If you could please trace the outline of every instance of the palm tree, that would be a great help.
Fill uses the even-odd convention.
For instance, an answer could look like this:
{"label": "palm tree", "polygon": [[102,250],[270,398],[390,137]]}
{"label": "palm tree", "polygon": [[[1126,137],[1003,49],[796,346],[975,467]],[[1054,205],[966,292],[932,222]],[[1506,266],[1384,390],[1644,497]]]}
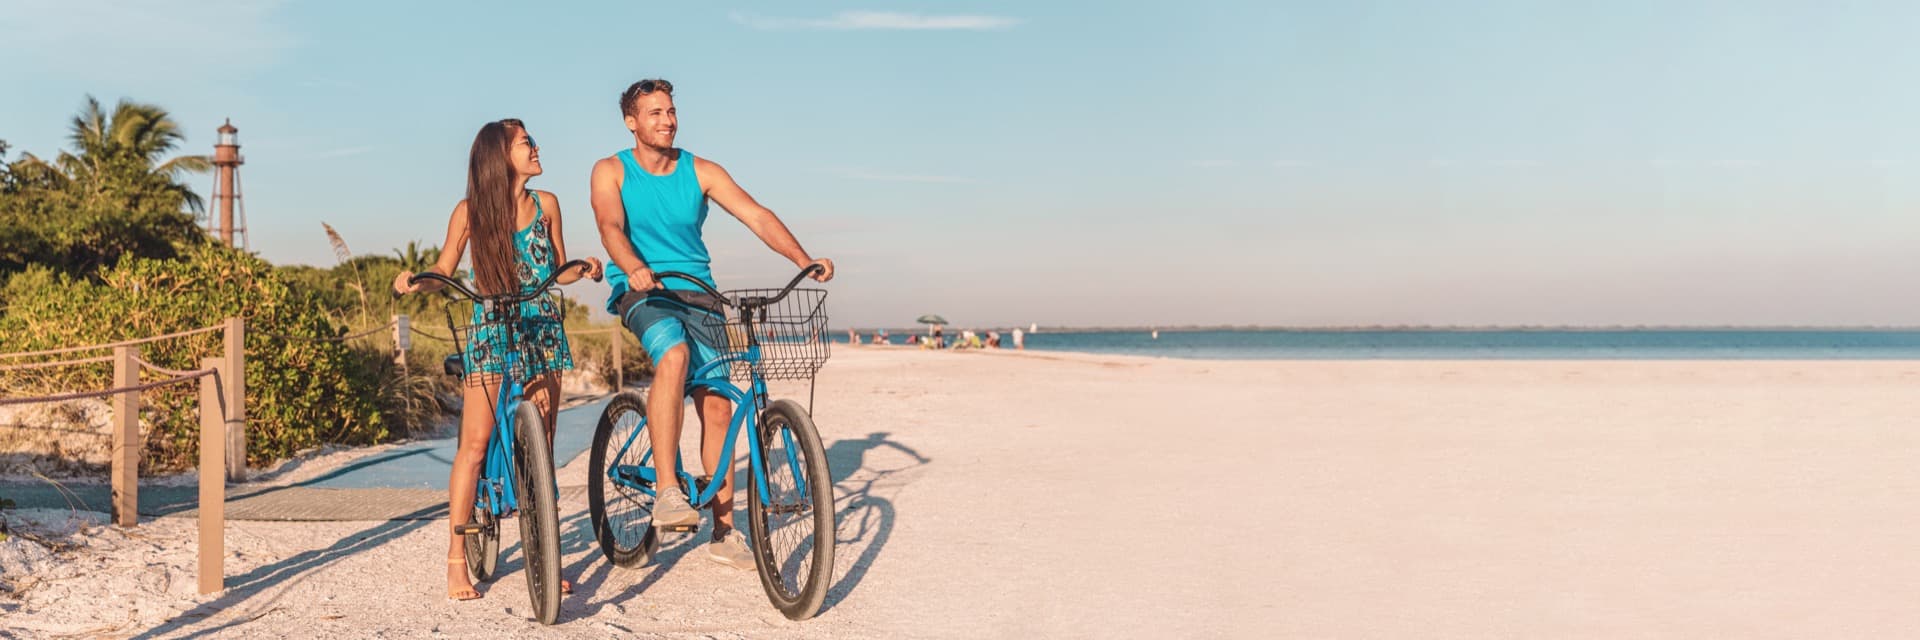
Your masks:
{"label": "palm tree", "polygon": [[438,247],[424,246],[417,240],[410,240],[404,248],[394,250],[395,257],[399,260],[402,269],[417,272],[423,271],[434,264],[438,259],[440,252]]}
{"label": "palm tree", "polygon": [[63,152],[56,161],[75,182],[86,205],[119,205],[135,211],[155,209],[174,212],[186,207],[197,213],[205,210],[205,201],[178,178],[185,174],[205,173],[213,169],[210,157],[201,155],[184,155],[167,158],[185,139],[177,122],[162,107],[122,99],[108,115],[94,97],[88,95],[84,109],[72,120],[70,138],[77,154]]}

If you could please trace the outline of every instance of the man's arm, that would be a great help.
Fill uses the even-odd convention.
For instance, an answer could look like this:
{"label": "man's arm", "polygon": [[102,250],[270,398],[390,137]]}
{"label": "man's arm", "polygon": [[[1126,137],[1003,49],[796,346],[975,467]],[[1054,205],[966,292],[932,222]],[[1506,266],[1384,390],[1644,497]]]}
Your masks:
{"label": "man's arm", "polygon": [[697,177],[707,196],[744,224],[771,249],[802,268],[815,264],[823,266],[823,271],[813,277],[823,283],[833,277],[833,262],[829,259],[814,259],[807,253],[784,223],[772,211],[761,205],[739,186],[721,166],[706,159],[695,157]]}
{"label": "man's arm", "polygon": [[623,167],[617,159],[610,157],[596,162],[591,175],[591,202],[602,243],[611,261],[628,275],[628,285],[632,290],[647,291],[660,287],[650,269],[636,250],[626,234],[626,215],[620,194]]}

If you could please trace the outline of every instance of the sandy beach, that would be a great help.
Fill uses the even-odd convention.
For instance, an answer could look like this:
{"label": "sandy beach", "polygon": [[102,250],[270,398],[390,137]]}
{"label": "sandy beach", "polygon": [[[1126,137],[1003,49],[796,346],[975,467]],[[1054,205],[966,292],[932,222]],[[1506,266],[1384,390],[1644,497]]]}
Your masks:
{"label": "sandy beach", "polygon": [[753,573],[711,564],[691,536],[671,537],[658,564],[629,571],[608,566],[589,536],[584,496],[585,455],[561,471],[564,570],[581,584],[552,628],[529,622],[515,529],[507,528],[502,578],[482,586],[481,601],[445,601],[443,521],[228,523],[227,592],[194,596],[192,520],[160,517],[127,532],[99,525],[104,516],[40,510],[9,512],[15,527],[63,547],[52,552],[17,535],[0,545],[0,637],[615,637],[724,638],[1197,637],[1485,638],[1496,637],[1893,637],[1920,629],[1920,544],[1920,432],[1920,361],[1199,361],[1031,352],[943,352],[840,346],[820,379],[815,413],[834,468],[839,512],[838,564],[826,609],[813,621],[788,622],[769,606]]}

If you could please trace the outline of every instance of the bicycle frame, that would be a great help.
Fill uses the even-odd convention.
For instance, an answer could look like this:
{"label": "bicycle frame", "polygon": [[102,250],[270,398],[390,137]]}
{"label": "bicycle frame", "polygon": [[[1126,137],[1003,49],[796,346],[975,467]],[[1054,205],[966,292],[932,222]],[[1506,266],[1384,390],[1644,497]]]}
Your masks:
{"label": "bicycle frame", "polygon": [[[494,405],[495,428],[491,431],[481,474],[477,479],[475,509],[487,509],[495,516],[517,511],[518,499],[514,479],[516,470],[512,461],[512,454],[516,425],[515,416],[525,390],[522,382],[510,374],[519,357],[518,349],[508,348],[497,399]],[[506,342],[511,345],[515,336],[510,327]]]}
{"label": "bicycle frame", "polygon": [[[690,376],[685,385],[687,397],[697,387],[707,387],[732,401],[735,407],[726,433],[720,459],[726,462],[727,472],[731,473],[734,447],[741,429],[746,429],[750,474],[753,485],[763,503],[773,504],[767,484],[766,465],[759,445],[758,412],[765,408],[768,393],[765,381],[757,372],[752,374],[749,389],[743,390],[733,384],[725,372],[733,363],[742,362],[750,365],[759,361],[759,345],[751,342],[744,353],[725,355],[701,367]],[[614,483],[651,495],[656,495],[657,471],[652,465],[652,456],[650,451],[637,465],[609,465],[607,475]],[[690,503],[696,507],[704,506],[715,497],[726,478],[711,478],[703,488],[695,477],[685,471],[683,457],[676,459],[676,475],[692,496]],[[792,436],[782,431],[788,465],[796,470],[795,479],[799,491],[805,496],[807,479],[800,473]],[[639,424],[613,456],[614,461],[622,459],[647,424],[647,417],[642,415]]]}

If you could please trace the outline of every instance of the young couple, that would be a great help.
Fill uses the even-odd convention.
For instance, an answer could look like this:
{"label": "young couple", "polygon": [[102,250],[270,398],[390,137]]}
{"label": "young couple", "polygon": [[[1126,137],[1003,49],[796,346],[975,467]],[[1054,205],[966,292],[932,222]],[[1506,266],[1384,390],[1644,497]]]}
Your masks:
{"label": "young couple", "polygon": [[[815,279],[823,282],[833,278],[833,261],[810,256],[776,215],[753,199],[720,165],[673,146],[678,124],[671,83],[653,78],[634,83],[621,94],[619,106],[633,145],[595,163],[591,176],[591,201],[602,242],[612,264],[607,275],[613,291],[607,306],[640,341],[654,364],[647,409],[657,478],[674,478],[686,375],[716,353],[713,340],[703,339],[703,317],[710,313],[696,286],[680,280],[656,280],[655,270],[685,272],[715,287],[702,231],[711,200],[740,221],[773,250],[800,267],[822,265]],[[477,290],[488,294],[532,288],[568,259],[561,228],[561,207],[555,194],[527,188],[528,180],[543,173],[537,145],[521,120],[505,119],[482,126],[470,150],[466,197],[453,208],[440,258],[430,271],[451,276],[470,245]],[[732,406],[723,396],[696,388],[693,405],[703,427],[701,451],[704,468],[728,481],[713,500],[710,558],[738,568],[752,568],[753,558],[742,535],[734,530],[731,461],[718,460]],[[465,525],[472,517],[477,479],[493,426],[492,390],[480,385],[466,385],[460,430],[462,435],[450,477],[450,527]],[[559,372],[573,366],[557,307],[533,304],[522,310],[533,341],[553,348],[545,361],[529,366],[528,397],[541,412],[551,444],[559,399]],[[699,515],[679,492],[663,483],[652,515],[657,527],[699,524]],[[447,569],[448,597],[457,600],[480,598],[467,573],[462,536],[450,533]],[[487,346],[470,342],[465,358],[471,372],[498,372],[498,359],[470,352]],[[557,277],[561,285],[600,275],[601,261],[589,257],[588,265]],[[408,284],[413,272],[402,272],[392,285],[400,294],[435,290],[439,283]],[[572,583],[563,580],[563,594],[572,592]]]}

